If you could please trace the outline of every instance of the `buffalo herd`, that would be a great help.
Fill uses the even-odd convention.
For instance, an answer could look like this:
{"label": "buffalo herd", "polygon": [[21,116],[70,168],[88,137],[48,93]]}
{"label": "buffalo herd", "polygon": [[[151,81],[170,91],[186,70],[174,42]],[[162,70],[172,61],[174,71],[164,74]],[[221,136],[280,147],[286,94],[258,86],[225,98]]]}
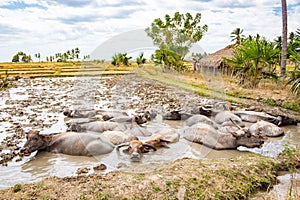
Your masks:
{"label": "buffalo herd", "polygon": [[[92,156],[110,153],[115,149],[129,154],[132,161],[139,161],[144,153],[155,151],[160,148],[172,148],[171,143],[178,142],[180,137],[189,141],[201,144],[216,150],[231,149],[235,149],[240,146],[249,147],[247,148],[261,147],[268,137],[277,137],[285,134],[281,127],[287,125],[297,125],[297,121],[291,118],[284,116],[275,116],[264,112],[260,112],[241,110],[235,111],[225,108],[216,110],[208,107],[200,107],[198,114],[193,114],[178,110],[162,113],[158,113],[147,111],[143,113],[136,113],[132,115],[120,111],[90,110],[82,110],[70,109],[63,112],[67,119],[66,124],[68,128],[65,132],[54,134],[43,134],[39,131],[33,129],[28,132],[26,136],[27,140],[21,151],[27,156],[36,151],[44,151],[82,156]],[[163,120],[181,120],[183,125],[179,128],[175,128],[166,126],[153,133],[147,128],[147,124],[159,117]],[[148,138],[143,141],[139,138]]]}

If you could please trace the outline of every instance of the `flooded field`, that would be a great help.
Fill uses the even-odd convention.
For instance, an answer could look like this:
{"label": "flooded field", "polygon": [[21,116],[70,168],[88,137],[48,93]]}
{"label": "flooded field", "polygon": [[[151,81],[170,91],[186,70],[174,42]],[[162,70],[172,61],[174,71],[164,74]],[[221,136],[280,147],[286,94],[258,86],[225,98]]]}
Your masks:
{"label": "flooded field", "polygon": [[[63,111],[68,108],[76,108],[102,110],[119,110],[132,114],[154,109],[159,113],[179,109],[190,111],[197,106],[212,103],[213,99],[202,98],[190,93],[162,85],[153,81],[147,81],[131,75],[127,77],[121,77],[49,78],[21,79],[14,83],[14,87],[6,91],[2,91],[0,99],[0,150],[2,165],[0,169],[0,189],[6,188],[16,184],[32,182],[48,176],[75,176],[84,169],[86,173],[104,173],[115,170],[121,170],[137,172],[144,172],[155,169],[160,165],[165,164],[184,157],[203,159],[228,158],[253,152],[269,156],[275,156],[283,150],[283,144],[300,145],[300,125],[283,127],[287,135],[274,139],[270,139],[260,148],[249,149],[242,147],[237,150],[230,150],[216,151],[198,144],[192,143],[182,138],[177,143],[169,144],[170,148],[162,148],[155,152],[145,154],[140,162],[131,162],[127,154],[115,150],[108,154],[92,157],[72,156],[42,152],[25,157],[18,156],[18,152],[25,142],[25,132],[31,129],[37,129],[46,134],[56,133],[66,131],[65,123],[68,119],[63,115]],[[183,126],[183,121],[167,121],[157,117],[146,125],[147,130],[154,132],[167,125],[180,130]],[[103,170],[96,170],[96,167],[103,163],[107,168]],[[141,141],[147,139],[140,137]]]}

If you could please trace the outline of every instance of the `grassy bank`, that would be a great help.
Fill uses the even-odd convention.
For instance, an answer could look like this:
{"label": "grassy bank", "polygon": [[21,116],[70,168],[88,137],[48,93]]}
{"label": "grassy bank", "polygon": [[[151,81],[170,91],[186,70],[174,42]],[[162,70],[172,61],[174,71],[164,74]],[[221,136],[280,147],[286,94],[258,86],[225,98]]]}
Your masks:
{"label": "grassy bank", "polygon": [[227,101],[240,104],[246,107],[257,105],[261,105],[273,107],[275,106],[280,107],[294,111],[298,113],[300,112],[300,102],[299,97],[290,93],[288,85],[287,87],[285,82],[276,82],[272,80],[262,80],[258,88],[244,88],[237,84],[237,80],[225,75],[214,75],[207,73],[199,73],[187,72],[183,73],[171,72],[165,72],[160,67],[156,67],[152,65],[146,65],[142,68],[138,68],[135,72],[146,78],[158,81],[164,84],[166,84],[189,91],[191,91],[205,97]]}
{"label": "grassy bank", "polygon": [[[290,158],[273,159],[257,155],[248,154],[241,157],[228,159],[208,160],[181,159],[168,166],[160,167],[151,172],[143,173],[133,173],[117,171],[102,175],[101,174],[95,175],[62,178],[50,177],[36,183],[30,184],[18,184],[11,188],[0,191],[1,198],[4,199],[192,199],[247,199],[260,190],[270,190],[276,182],[276,177],[280,169],[287,169]],[[296,159],[299,164],[299,152],[298,151]]]}

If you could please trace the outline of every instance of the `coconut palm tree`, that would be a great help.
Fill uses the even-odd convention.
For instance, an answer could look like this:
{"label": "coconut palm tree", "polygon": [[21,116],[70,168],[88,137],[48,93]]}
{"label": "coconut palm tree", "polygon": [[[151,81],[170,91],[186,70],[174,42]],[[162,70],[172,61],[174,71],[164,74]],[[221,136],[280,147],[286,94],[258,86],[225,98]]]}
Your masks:
{"label": "coconut palm tree", "polygon": [[78,61],[79,57],[80,51],[78,47],[76,47],[75,50],[75,56]]}
{"label": "coconut palm tree", "polygon": [[287,51],[287,5],[286,0],[281,0],[282,6],[282,47],[281,58],[281,62],[280,75],[283,76],[286,74],[286,69]]}
{"label": "coconut palm tree", "polygon": [[243,29],[238,28],[234,29],[231,33],[231,36],[229,36],[233,39],[231,41],[238,45],[241,44],[242,41],[244,37],[244,35],[242,35],[243,31]]}

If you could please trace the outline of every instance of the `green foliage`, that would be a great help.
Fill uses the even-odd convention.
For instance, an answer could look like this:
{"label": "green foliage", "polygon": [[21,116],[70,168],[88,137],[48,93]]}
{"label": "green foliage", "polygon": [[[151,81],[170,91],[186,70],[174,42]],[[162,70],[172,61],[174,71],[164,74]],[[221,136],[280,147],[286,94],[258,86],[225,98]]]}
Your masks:
{"label": "green foliage", "polygon": [[291,84],[290,91],[295,94],[298,95],[300,95],[300,69],[298,69],[290,73],[288,84]]}
{"label": "green foliage", "polygon": [[152,56],[152,60],[156,63],[154,64],[159,64],[163,65],[164,69],[171,70],[181,71],[185,71],[186,69],[185,65],[184,64],[181,60],[178,54],[172,51],[164,49],[158,49],[160,50],[156,50],[154,54]]}
{"label": "green foliage", "polygon": [[32,61],[32,60],[31,56],[26,54],[26,53],[19,51],[21,52],[19,52],[13,56],[12,61],[13,62],[19,62],[21,61],[27,63]]}
{"label": "green foliage", "polygon": [[143,51],[136,59],[137,64],[140,65],[145,63],[146,62],[146,58],[144,58],[144,56]]}
{"label": "green foliage", "polygon": [[122,64],[128,66],[129,64],[129,60],[133,57],[129,57],[128,58],[127,53],[117,53],[119,54],[115,54],[112,58],[112,62],[111,63],[115,66],[120,66]]}
{"label": "green foliage", "polygon": [[[289,78],[288,84],[291,84],[290,91],[295,94],[298,95],[300,95],[300,68],[296,68],[293,72],[290,73]],[[290,52],[292,60],[296,63],[296,67],[298,65],[299,67],[300,63],[300,56],[295,50],[291,50]]]}
{"label": "green foliage", "polygon": [[269,106],[280,106],[282,105],[278,105],[276,101],[272,98],[266,98],[268,99],[264,99],[263,98],[262,103]]}
{"label": "green foliage", "polygon": [[36,53],[35,56],[38,60],[39,58],[39,63],[40,61],[41,55],[39,54],[41,53]]}
{"label": "green foliage", "polygon": [[99,200],[106,200],[110,199],[110,195],[109,194],[105,194],[99,193],[96,195],[96,199]]}
{"label": "green foliage", "polygon": [[285,164],[288,168],[290,172],[295,172],[298,161],[299,163],[300,157],[300,152],[293,146],[286,144],[284,145],[284,149],[280,156],[282,158],[285,160]]}
{"label": "green foliage", "polygon": [[291,101],[287,101],[283,102],[283,103],[282,107],[284,108],[298,112],[300,112],[300,101],[299,99],[297,100]]}
{"label": "green foliage", "polygon": [[232,68],[234,73],[239,79],[241,84],[245,86],[252,87],[257,87],[261,79],[266,78],[277,78],[275,71],[276,69],[275,64],[279,63],[280,51],[275,48],[275,44],[266,40],[265,38],[261,38],[258,34],[256,37],[250,37],[244,40],[243,40],[242,44],[237,47],[233,52],[232,58],[226,60]]}
{"label": "green foliage", "polygon": [[6,69],[5,74],[5,76],[3,77],[0,76],[0,90],[2,90],[4,88],[10,88],[11,86],[11,85],[8,81],[8,72]]}
{"label": "green foliage", "polygon": [[165,16],[164,20],[159,18],[155,19],[151,25],[152,26],[145,29],[148,36],[152,38],[155,45],[159,46],[160,49],[164,49],[175,52],[179,55],[180,59],[183,59],[186,54],[188,53],[190,48],[193,43],[200,41],[204,33],[207,32],[208,26],[206,25],[201,26],[199,25],[201,18],[201,14],[197,13],[194,18],[190,13],[182,14],[176,12],[173,17],[167,14]]}
{"label": "green foliage", "polygon": [[[57,53],[56,52],[55,57],[57,61],[57,62],[61,62],[74,61],[76,57],[77,61],[79,58],[80,51],[78,47],[74,48],[76,49],[67,50],[66,52],[62,53]],[[54,55],[53,58],[54,60]]]}
{"label": "green foliage", "polygon": [[14,185],[14,187],[12,189],[14,193],[18,192],[22,189],[22,185],[21,184],[18,184]]}
{"label": "green foliage", "polygon": [[243,31],[243,29],[237,28],[235,29],[231,32],[231,36],[229,36],[233,39],[231,41],[238,45],[241,44],[244,38],[244,35],[242,35]]}
{"label": "green foliage", "polygon": [[161,188],[159,186],[155,186],[152,188],[154,192],[162,191],[161,190]]}

